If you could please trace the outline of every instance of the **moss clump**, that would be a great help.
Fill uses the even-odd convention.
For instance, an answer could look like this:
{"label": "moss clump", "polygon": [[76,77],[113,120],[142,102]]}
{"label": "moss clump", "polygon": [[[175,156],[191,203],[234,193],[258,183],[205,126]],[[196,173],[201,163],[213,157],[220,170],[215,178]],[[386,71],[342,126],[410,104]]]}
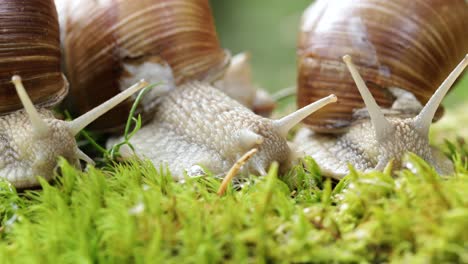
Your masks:
{"label": "moss clump", "polygon": [[60,162],[61,177],[51,184],[42,181],[42,190],[17,192],[5,181],[0,186],[0,212],[2,220],[0,250],[1,263],[90,263],[95,262],[122,263],[259,262],[390,262],[416,263],[468,262],[467,242],[468,238],[468,177],[467,162],[458,157],[457,172],[451,177],[440,177],[424,161],[413,155],[407,155],[406,161],[411,169],[403,171],[395,178],[388,173],[375,172],[367,174],[353,172],[333,187],[331,182],[321,177],[318,168],[311,159],[304,160],[304,166],[293,169],[287,177],[287,182],[277,179],[277,166],[272,166],[268,176],[262,178],[252,177],[239,191],[229,187],[224,197],[216,194],[221,182],[210,176],[186,179],[183,184],[174,182],[167,171],[155,169],[149,162],[136,161],[126,165],[117,165],[102,169],[91,168],[85,173],[77,171],[64,161]]}

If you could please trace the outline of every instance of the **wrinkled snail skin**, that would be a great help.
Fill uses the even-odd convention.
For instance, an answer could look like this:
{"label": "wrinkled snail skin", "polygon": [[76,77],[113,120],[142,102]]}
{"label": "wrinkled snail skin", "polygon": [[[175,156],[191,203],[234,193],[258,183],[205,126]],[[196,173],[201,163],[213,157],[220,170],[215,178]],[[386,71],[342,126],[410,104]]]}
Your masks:
{"label": "wrinkled snail skin", "polygon": [[50,180],[54,174],[54,170],[58,157],[63,157],[75,166],[79,166],[79,158],[81,153],[78,148],[73,134],[67,128],[66,122],[61,120],[55,119],[51,111],[43,108],[37,110],[40,117],[49,129],[48,135],[43,137],[35,136],[29,117],[24,110],[20,110],[0,118],[0,177],[4,178],[18,188],[25,188],[34,186],[38,184],[37,176],[42,176],[45,180]]}
{"label": "wrinkled snail skin", "polygon": [[[257,174],[265,175],[269,165],[274,161],[278,161],[283,168],[289,167],[295,154],[286,141],[287,132],[309,114],[323,106],[336,101],[336,97],[331,95],[307,106],[279,120],[273,120],[256,115],[244,106],[212,86],[197,82],[191,82],[174,89],[166,95],[161,97],[154,118],[150,123],[143,127],[131,138],[130,142],[135,149],[135,153],[141,158],[148,158],[157,166],[167,166],[175,179],[183,179],[186,172],[194,166],[201,166],[216,174],[226,173],[233,164],[246,152],[253,148],[257,148],[258,152],[249,160],[246,171]],[[134,154],[128,151],[127,157]]]}
{"label": "wrinkled snail skin", "polygon": [[383,144],[379,144],[375,139],[373,125],[369,120],[364,120],[353,125],[348,132],[340,136],[323,134],[316,133],[309,129],[305,128],[300,129],[295,137],[294,142],[299,146],[298,150],[315,159],[319,165],[324,175],[332,177],[336,179],[340,179],[349,173],[348,165],[351,165],[358,170],[363,171],[374,170],[383,170],[389,161],[393,159],[394,169],[401,169],[401,159],[404,154],[409,151],[418,155],[436,168],[438,172],[448,176],[453,170],[453,166],[450,160],[443,155],[439,150],[429,145],[427,137],[422,136],[417,133],[411,125],[411,120],[395,118],[388,118],[389,122],[395,127],[397,132]]}
{"label": "wrinkled snail skin", "polygon": [[453,170],[453,163],[439,151],[429,145],[428,135],[430,125],[439,105],[443,98],[457,78],[468,64],[468,54],[465,57],[442,84],[419,114],[412,118],[386,117],[376,103],[352,62],[350,56],[345,56],[344,59],[366,104],[370,118],[355,121],[346,133],[340,135],[332,134],[327,135],[315,133],[307,128],[300,129],[294,140],[297,144],[301,143],[299,150],[313,157],[321,167],[324,174],[339,179],[349,173],[348,164],[353,165],[356,169],[364,171],[369,170],[383,170],[388,163],[393,159],[394,169],[402,168],[401,159],[406,152],[413,152],[421,157],[443,175],[451,174]]}

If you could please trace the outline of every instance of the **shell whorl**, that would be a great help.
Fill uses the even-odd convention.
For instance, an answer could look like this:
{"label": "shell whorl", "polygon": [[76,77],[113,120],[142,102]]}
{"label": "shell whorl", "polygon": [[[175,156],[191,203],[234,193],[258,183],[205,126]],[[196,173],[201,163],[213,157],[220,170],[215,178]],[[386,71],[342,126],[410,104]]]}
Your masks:
{"label": "shell whorl", "polygon": [[298,105],[302,106],[332,92],[341,99],[334,107],[327,107],[315,113],[305,121],[315,130],[322,132],[334,132],[346,127],[353,119],[353,111],[364,107],[364,103],[341,59],[343,55],[348,54],[352,56],[373,96],[381,107],[390,107],[395,99],[387,88],[396,87],[411,91],[421,103],[425,104],[437,88],[468,51],[468,39],[466,32],[468,25],[468,4],[465,0],[395,1],[373,0],[350,1],[318,0],[304,12],[298,46]]}
{"label": "shell whorl", "polygon": [[[182,0],[153,0],[149,1],[137,0],[120,0],[102,1],[81,0],[72,2],[65,10],[65,19],[64,33],[67,69],[70,80],[72,96],[76,98],[93,98],[93,100],[76,100],[75,106],[81,114],[120,91],[124,78],[130,77],[131,73],[127,71],[127,67],[137,67],[146,63],[152,63],[170,66],[176,84],[181,84],[189,80],[203,80],[211,77],[224,70],[228,63],[229,57],[225,51],[221,49],[214,25],[210,7],[207,0],[186,1]],[[115,116],[121,116],[125,117],[131,103],[115,110],[99,123],[100,127],[108,128],[119,124]],[[96,88],[101,92],[96,94]]]}
{"label": "shell whorl", "polygon": [[21,75],[28,93],[34,103],[43,106],[49,106],[54,105],[61,101],[68,91],[68,84],[60,69],[61,61],[58,18],[53,0],[30,0],[26,1],[6,0],[0,0],[0,114],[6,114],[19,109],[23,107],[11,83],[12,75]]}

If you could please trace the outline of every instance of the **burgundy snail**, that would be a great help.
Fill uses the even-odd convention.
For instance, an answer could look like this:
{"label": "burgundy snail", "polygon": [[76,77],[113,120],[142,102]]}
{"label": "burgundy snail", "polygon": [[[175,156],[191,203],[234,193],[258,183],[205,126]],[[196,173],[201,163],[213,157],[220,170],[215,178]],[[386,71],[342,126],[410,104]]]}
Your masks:
{"label": "burgundy snail", "polygon": [[101,115],[145,86],[143,82],[139,83],[76,119],[72,121],[63,121],[55,118],[50,108],[59,103],[68,92],[68,83],[60,69],[60,62],[59,27],[57,19],[57,15],[53,1],[41,0],[18,1],[14,0],[0,0],[0,55],[0,107],[2,114],[0,118],[0,176],[19,188],[31,187],[38,184],[37,176],[41,176],[48,180],[53,177],[58,157],[62,156],[77,167],[80,159],[88,162],[92,162],[77,146],[74,136],[82,129]]}
{"label": "burgundy snail", "polygon": [[[383,169],[390,160],[394,160],[394,168],[400,168],[402,155],[408,151],[414,152],[433,165],[438,172],[448,174],[454,169],[449,160],[428,144],[429,127],[444,96],[467,64],[468,42],[468,3],[463,0],[398,1],[368,0],[355,1],[347,0],[318,0],[305,11],[302,18],[298,47],[298,106],[305,105],[332,91],[341,100],[332,107],[324,107],[304,121],[311,127],[300,130],[295,139],[305,153],[312,156],[322,168],[324,174],[340,179],[348,173],[348,163],[360,170]],[[351,56],[357,65],[352,64]]]}
{"label": "burgundy snail", "polygon": [[[106,90],[106,94],[98,100],[104,100],[130,83],[143,77],[151,83],[164,81],[170,89],[164,96],[153,96],[150,92],[143,100],[142,114],[149,120],[130,140],[137,156],[150,159],[156,166],[167,166],[175,178],[181,178],[194,166],[201,166],[216,174],[223,174],[246,152],[252,148],[258,148],[258,152],[245,167],[249,172],[263,174],[273,160],[287,166],[295,152],[291,150],[285,138],[288,130],[312,112],[326,104],[336,101],[336,97],[331,95],[279,120],[272,120],[259,116],[211,85],[225,72],[229,61],[228,53],[220,48],[208,0],[154,0],[150,1],[134,0],[95,1],[81,0],[67,3],[63,28],[67,70],[74,98],[87,98],[96,97],[95,86]],[[104,122],[95,122],[107,129],[120,125],[119,121],[111,116]],[[87,105],[84,109],[93,107],[93,102],[81,99],[78,104]],[[230,81],[225,79],[217,86],[225,86]],[[132,155],[123,150],[124,157]],[[161,87],[155,87],[153,91],[159,91]],[[110,126],[106,121],[115,121]]]}

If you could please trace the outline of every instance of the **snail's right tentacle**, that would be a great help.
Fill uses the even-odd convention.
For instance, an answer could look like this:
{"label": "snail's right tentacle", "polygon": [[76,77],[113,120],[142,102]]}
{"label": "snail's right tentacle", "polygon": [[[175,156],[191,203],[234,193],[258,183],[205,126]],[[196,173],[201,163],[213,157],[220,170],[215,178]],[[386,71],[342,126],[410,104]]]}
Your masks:
{"label": "snail's right tentacle", "polygon": [[36,109],[33,103],[27,93],[22,83],[21,77],[15,74],[12,78],[12,82],[15,86],[15,88],[20,99],[29,118],[31,122],[33,130],[33,136],[36,138],[41,138],[47,136],[49,133],[49,129],[46,123],[42,119]]}

